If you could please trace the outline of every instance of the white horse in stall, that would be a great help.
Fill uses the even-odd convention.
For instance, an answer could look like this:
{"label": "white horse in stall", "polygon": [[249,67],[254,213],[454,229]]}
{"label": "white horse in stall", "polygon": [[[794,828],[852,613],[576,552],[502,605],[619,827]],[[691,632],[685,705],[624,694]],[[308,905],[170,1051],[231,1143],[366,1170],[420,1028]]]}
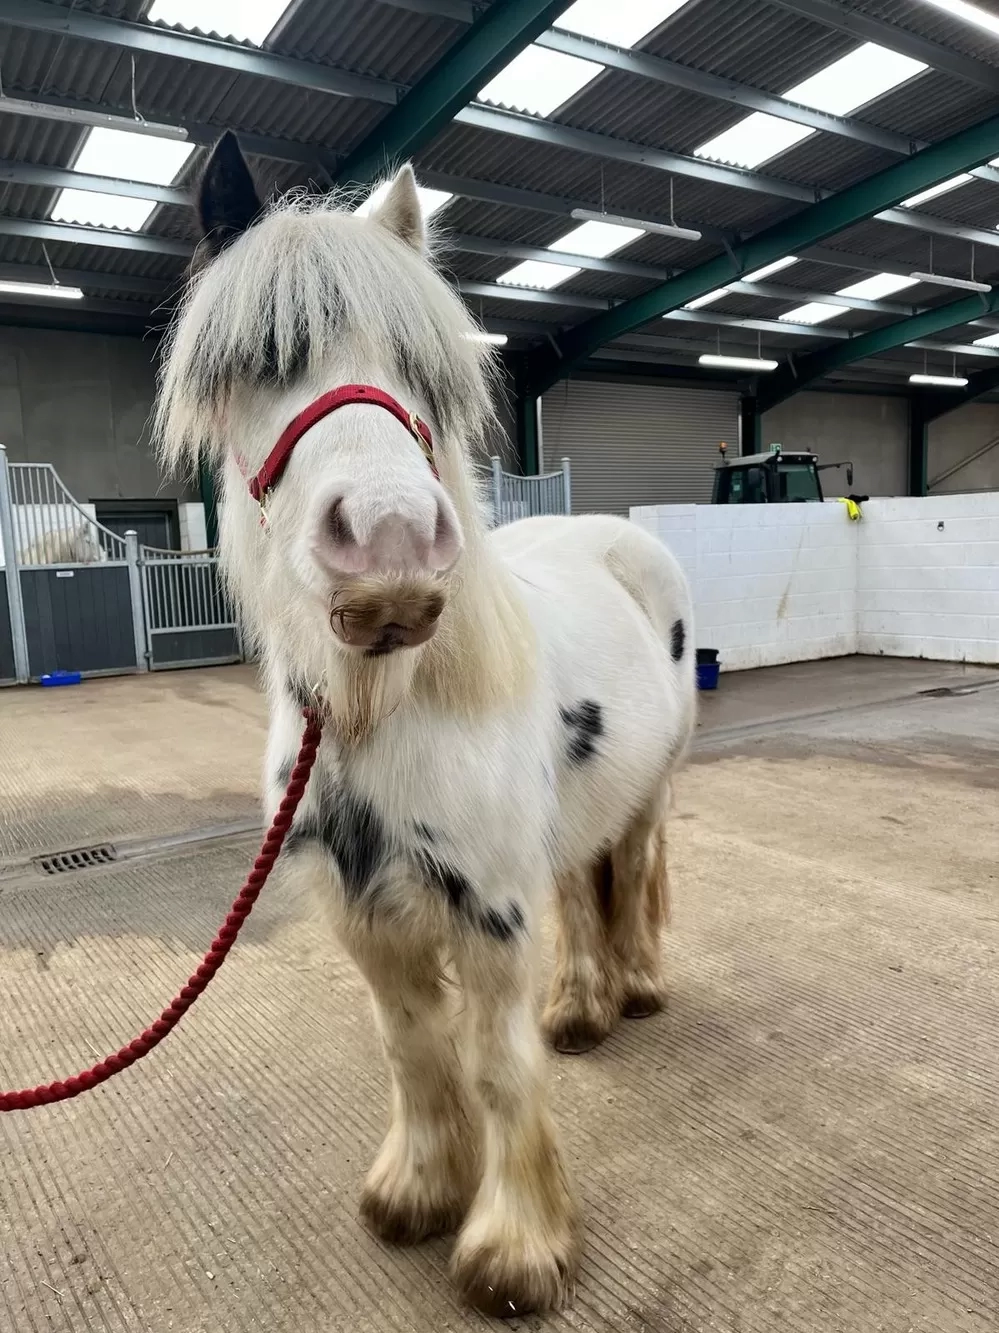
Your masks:
{"label": "white horse in stall", "polygon": [[96,533],[94,526],[88,522],[46,532],[33,543],[19,553],[19,561],[22,566],[95,563],[107,562],[109,558]]}
{"label": "white horse in stall", "polygon": [[[619,1017],[651,1014],[664,1003],[659,941],[666,908],[664,824],[671,778],[693,732],[696,696],[690,595],[678,565],[661,545],[628,522],[607,516],[528,519],[489,533],[473,458],[492,414],[489,357],[459,299],[432,267],[412,170],[399,170],[379,207],[363,219],[332,199],[284,201],[263,210],[234,137],[219,142],[201,182],[202,257],[168,341],[156,417],[162,455],[175,465],[206,451],[221,475],[223,563],[264,659],[272,712],[265,770],[268,810],[277,808],[299,743],[303,705],[320,696],[327,716],[315,770],[286,845],[288,873],[318,888],[332,906],[339,938],[367,980],[392,1078],[391,1126],[362,1191],[361,1216],[381,1238],[405,1243],[457,1228],[452,1272],[467,1301],[499,1316],[559,1306],[571,1286],[581,1240],[577,1205],[547,1106],[544,1048],[533,1006],[541,916],[552,893],[558,913],[558,963],[541,1028],[559,1050],[582,1051],[605,1037]],[[452,967],[464,993],[462,1043],[443,969]]]}

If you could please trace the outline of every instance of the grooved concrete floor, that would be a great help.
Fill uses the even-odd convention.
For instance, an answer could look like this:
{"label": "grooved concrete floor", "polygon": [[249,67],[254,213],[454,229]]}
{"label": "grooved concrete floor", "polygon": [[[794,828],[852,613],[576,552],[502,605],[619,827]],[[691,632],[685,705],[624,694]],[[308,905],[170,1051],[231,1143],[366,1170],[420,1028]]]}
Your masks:
{"label": "grooved concrete floor", "polygon": [[[724,679],[717,699],[706,699],[700,747],[678,787],[672,853],[675,917],[668,944],[672,1000],[664,1016],[622,1027],[596,1054],[552,1062],[552,1095],[587,1213],[586,1253],[574,1305],[560,1317],[519,1320],[522,1329],[832,1333],[991,1333],[999,1322],[999,882],[999,691],[989,673],[855,660]],[[447,1242],[394,1250],[369,1238],[355,1220],[357,1190],[381,1133],[387,1086],[362,986],[330,942],[315,906],[270,885],[231,960],[176,1034],[139,1066],[73,1104],[0,1117],[0,1329],[5,1333],[117,1333],[124,1330],[224,1333],[480,1329],[490,1322],[459,1308],[446,1277]],[[72,842],[194,828],[253,815],[263,715],[248,672],[218,671],[86,685],[78,692],[0,694],[0,824],[25,769],[30,773],[5,836],[13,858]],[[254,843],[237,837],[73,876],[0,876],[0,1082],[9,1086],[73,1071],[137,1032],[194,966],[245,872]],[[938,684],[978,691],[949,697],[909,696]],[[13,715],[29,757],[6,743]],[[54,819],[35,804],[41,790],[60,808]],[[227,736],[218,774],[211,735]]]}

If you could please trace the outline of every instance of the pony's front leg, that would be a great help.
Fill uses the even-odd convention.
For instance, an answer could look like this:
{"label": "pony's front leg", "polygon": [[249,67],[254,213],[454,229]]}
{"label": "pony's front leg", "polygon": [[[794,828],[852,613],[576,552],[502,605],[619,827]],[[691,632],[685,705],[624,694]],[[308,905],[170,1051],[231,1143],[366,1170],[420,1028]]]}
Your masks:
{"label": "pony's front leg", "polygon": [[397,1243],[414,1243],[429,1236],[455,1230],[465,1214],[475,1187],[476,1131],[469,1113],[469,1100],[452,1029],[438,951],[385,930],[377,920],[353,922],[340,934],[370,986],[376,1019],[391,1072],[391,1118],[386,1138],[365,1182],[360,1205],[363,1220],[380,1238]]}
{"label": "pony's front leg", "polygon": [[517,914],[518,927],[495,934],[484,930],[467,933],[456,948],[456,962],[466,995],[470,1067],[484,1116],[482,1172],[478,1190],[457,1242],[452,1262],[455,1278],[466,1300],[488,1314],[506,1316],[559,1307],[569,1291],[578,1256],[579,1215],[548,1108],[544,1050],[534,1012],[536,951],[523,928],[523,917]]}

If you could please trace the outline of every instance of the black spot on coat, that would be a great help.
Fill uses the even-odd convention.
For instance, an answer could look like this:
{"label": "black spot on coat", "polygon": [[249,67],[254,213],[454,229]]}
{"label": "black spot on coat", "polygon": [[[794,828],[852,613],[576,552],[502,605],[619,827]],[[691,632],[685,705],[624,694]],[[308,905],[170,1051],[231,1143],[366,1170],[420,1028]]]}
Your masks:
{"label": "black spot on coat", "polygon": [[468,879],[456,868],[428,853],[419,853],[418,860],[420,870],[429,884],[444,895],[453,911],[460,916],[465,917],[473,910],[476,895]]}
{"label": "black spot on coat", "polygon": [[288,836],[285,848],[292,853],[308,842],[317,841],[334,860],[342,879],[347,900],[356,900],[365,894],[375,876],[386,860],[388,848],[383,823],[371,803],[340,785],[328,795],[320,812],[307,814],[296,819]]}
{"label": "black spot on coat", "polygon": [[599,704],[591,700],[583,700],[572,708],[560,707],[560,716],[568,731],[567,751],[569,760],[574,763],[581,763],[597,754],[595,742],[604,732],[602,710]]}
{"label": "black spot on coat", "polygon": [[504,912],[494,908],[485,909],[480,915],[479,922],[484,932],[501,943],[510,943],[525,927],[525,919],[519,903],[511,902]]}
{"label": "black spot on coat", "polygon": [[686,634],[684,623],[682,619],[678,619],[672,624],[670,635],[670,649],[673,662],[679,662],[684,654]]}

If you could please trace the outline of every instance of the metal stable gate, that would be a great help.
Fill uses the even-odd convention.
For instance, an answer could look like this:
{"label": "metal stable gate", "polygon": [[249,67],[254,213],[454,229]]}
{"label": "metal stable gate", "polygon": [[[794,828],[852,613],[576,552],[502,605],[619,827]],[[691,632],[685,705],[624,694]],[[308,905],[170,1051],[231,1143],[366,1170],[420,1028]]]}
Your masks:
{"label": "metal stable gate", "polygon": [[179,552],[141,546],[139,559],[147,659],[150,669],[229,663],[243,659],[241,640],[234,609],[222,582],[217,554],[213,551]]}
{"label": "metal stable gate", "polygon": [[571,514],[571,488],[570,459],[562,458],[560,471],[534,476],[521,476],[503,471],[500,457],[492,457],[492,502],[494,525],[509,523],[529,516]]}
{"label": "metal stable gate", "polygon": [[117,674],[163,667],[206,665],[242,659],[240,636],[232,607],[223,592],[215,551],[179,552],[140,548],[134,531],[120,536],[104,526],[73,497],[50,464],[10,464],[0,444],[0,554],[4,559],[0,583],[0,682],[24,682],[63,670],[88,675]]}

